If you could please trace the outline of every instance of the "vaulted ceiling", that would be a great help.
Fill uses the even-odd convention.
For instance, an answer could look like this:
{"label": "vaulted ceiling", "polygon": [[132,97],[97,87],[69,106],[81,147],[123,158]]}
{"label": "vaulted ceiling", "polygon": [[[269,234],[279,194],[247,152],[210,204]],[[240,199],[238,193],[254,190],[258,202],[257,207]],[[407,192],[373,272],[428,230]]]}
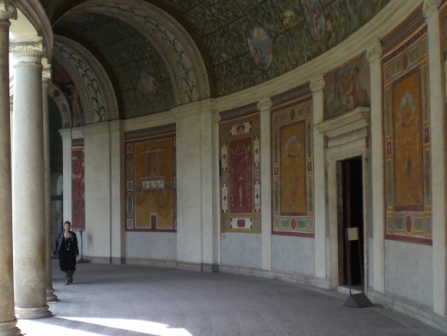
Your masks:
{"label": "vaulted ceiling", "polygon": [[55,34],[67,37],[85,47],[101,62],[114,84],[125,118],[160,112],[179,105],[209,97],[219,97],[248,88],[279,76],[298,67],[335,46],[361,27],[379,12],[390,0],[148,0],[40,0],[53,26]]}

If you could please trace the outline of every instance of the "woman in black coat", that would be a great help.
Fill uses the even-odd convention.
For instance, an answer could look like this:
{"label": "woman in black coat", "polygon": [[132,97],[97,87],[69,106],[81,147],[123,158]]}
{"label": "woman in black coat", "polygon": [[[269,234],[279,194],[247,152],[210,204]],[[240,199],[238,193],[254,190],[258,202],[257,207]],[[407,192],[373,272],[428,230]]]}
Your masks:
{"label": "woman in black coat", "polygon": [[76,259],[79,254],[77,237],[75,232],[71,231],[71,224],[68,220],[64,224],[63,229],[58,235],[56,239],[52,252],[53,257],[58,251],[59,257],[59,262],[60,270],[66,274],[66,280],[65,285],[68,285],[73,282],[73,275],[76,269]]}

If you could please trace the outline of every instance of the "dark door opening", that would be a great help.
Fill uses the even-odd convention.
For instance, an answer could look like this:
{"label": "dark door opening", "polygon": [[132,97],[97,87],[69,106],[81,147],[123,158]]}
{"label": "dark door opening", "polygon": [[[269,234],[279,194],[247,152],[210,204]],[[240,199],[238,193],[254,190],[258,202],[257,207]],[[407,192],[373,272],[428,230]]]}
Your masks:
{"label": "dark door opening", "polygon": [[[364,264],[363,237],[364,226],[363,219],[363,184],[362,161],[361,157],[354,158],[342,161],[340,166],[341,184],[338,189],[341,193],[338,199],[343,204],[339,204],[339,234],[339,267],[340,285],[349,285],[350,282],[348,270],[348,262],[351,270],[351,286],[359,286],[363,284],[362,273],[362,268]],[[346,235],[346,228],[358,228],[358,240],[348,241]],[[348,246],[350,250],[350,258],[348,258],[347,251]]]}

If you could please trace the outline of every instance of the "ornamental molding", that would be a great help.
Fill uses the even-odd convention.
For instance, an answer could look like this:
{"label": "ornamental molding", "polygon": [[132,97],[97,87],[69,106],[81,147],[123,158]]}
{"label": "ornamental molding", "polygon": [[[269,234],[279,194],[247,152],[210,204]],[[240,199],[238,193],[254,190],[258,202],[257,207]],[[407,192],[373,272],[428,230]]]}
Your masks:
{"label": "ornamental molding", "polygon": [[54,47],[54,56],[69,75],[75,84],[76,89],[79,91],[84,111],[84,125],[119,119],[118,104],[115,91],[109,77],[100,63],[91,53],[78,43],[61,36],[55,36]]}

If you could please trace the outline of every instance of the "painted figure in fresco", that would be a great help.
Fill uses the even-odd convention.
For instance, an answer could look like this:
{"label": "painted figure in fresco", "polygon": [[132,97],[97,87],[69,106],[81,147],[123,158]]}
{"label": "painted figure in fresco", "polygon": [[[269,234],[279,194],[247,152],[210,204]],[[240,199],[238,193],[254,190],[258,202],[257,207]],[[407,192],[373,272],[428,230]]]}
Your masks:
{"label": "painted figure in fresco", "polygon": [[143,93],[145,97],[149,100],[153,100],[155,97],[159,87],[159,83],[155,78],[155,77],[142,70],[140,74],[140,77],[139,82],[137,87],[139,91]]}
{"label": "painted figure in fresco", "polygon": [[52,67],[52,75],[54,83],[59,87],[67,99],[70,105],[72,114],[72,122],[74,127],[80,126],[84,126],[84,120],[83,109],[80,97],[78,91],[70,77],[64,72],[60,69],[57,63],[53,61],[54,63]]}
{"label": "painted figure in fresco", "polygon": [[69,90],[69,94],[66,95],[67,99],[70,101],[72,108],[73,121],[73,125],[76,127],[84,125],[83,124],[83,112],[81,103],[80,98],[78,92],[76,88],[73,84],[70,84],[65,86]]}
{"label": "painted figure in fresco", "polygon": [[336,104],[337,110],[343,110],[343,112],[349,111],[355,108],[360,106],[364,106],[367,102],[367,94],[366,90],[362,88],[360,81],[359,74],[363,67],[360,58],[354,64],[350,65],[348,71],[341,73],[337,80],[336,100]]}
{"label": "painted figure in fresco", "polygon": [[290,28],[296,25],[297,23],[297,21],[295,13],[291,10],[286,10],[283,14],[283,22],[285,29]]}
{"label": "painted figure in fresco", "polygon": [[59,254],[59,262],[60,270],[65,273],[66,277],[65,285],[73,284],[73,275],[76,269],[76,259],[79,255],[78,242],[77,237],[75,232],[71,231],[71,224],[69,221],[65,221],[63,228],[59,233],[55,241],[52,251],[52,257],[57,253]]}
{"label": "painted figure in fresco", "polygon": [[252,57],[257,68],[264,71],[268,71],[273,60],[273,46],[272,41],[263,27],[256,25],[252,29],[248,31],[247,41],[250,53]]}
{"label": "painted figure in fresco", "polygon": [[303,12],[307,22],[309,30],[313,38],[317,41],[323,37],[325,33],[325,20],[323,12],[323,8],[318,0],[300,0],[302,7]]}

